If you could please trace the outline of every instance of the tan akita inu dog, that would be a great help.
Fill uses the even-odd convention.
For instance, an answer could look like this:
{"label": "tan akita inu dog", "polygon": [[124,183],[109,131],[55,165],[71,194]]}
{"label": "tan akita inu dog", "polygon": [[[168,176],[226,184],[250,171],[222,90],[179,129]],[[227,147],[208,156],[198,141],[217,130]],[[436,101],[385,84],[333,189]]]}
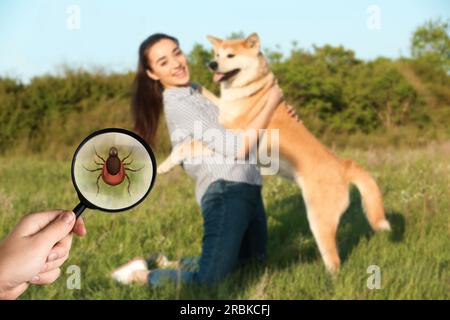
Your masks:
{"label": "tan akita inu dog", "polygon": [[[280,170],[283,176],[290,176],[302,190],[306,206],[309,224],[316,241],[327,270],[333,273],[338,271],[340,263],[336,242],[336,233],[340,218],[349,205],[349,185],[354,184],[359,189],[368,221],[374,230],[390,230],[390,225],[385,216],[381,192],[371,175],[353,161],[340,159],[316,139],[302,123],[289,114],[287,103],[283,100],[273,113],[267,129],[279,129]],[[227,129],[245,129],[247,125],[263,108],[269,91],[276,82],[275,76],[270,70],[260,50],[260,42],[257,34],[253,33],[245,39],[223,40],[211,36],[207,37],[214,47],[215,59],[209,65],[214,72],[214,80],[220,82],[221,95],[219,99],[204,89],[203,94],[219,106],[220,113],[219,121]],[[184,155],[196,148],[194,141],[173,151],[172,160],[167,159],[161,166],[160,173],[166,172],[173,166],[184,159]]]}

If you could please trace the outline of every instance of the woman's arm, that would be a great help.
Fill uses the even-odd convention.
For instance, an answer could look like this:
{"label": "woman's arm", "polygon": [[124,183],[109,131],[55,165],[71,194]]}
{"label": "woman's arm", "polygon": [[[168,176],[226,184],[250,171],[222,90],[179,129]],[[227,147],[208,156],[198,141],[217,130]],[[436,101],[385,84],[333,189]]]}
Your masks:
{"label": "woman's arm", "polygon": [[[217,113],[207,108],[203,110],[204,104],[203,99],[198,99],[193,95],[166,101],[165,106],[166,117],[174,124],[175,128],[171,135],[176,133],[176,137],[171,138],[175,144],[181,143],[187,136],[201,141],[210,149],[226,157],[231,157],[239,159],[244,159],[258,140],[258,130],[266,127],[272,114],[282,98],[282,93],[277,85],[270,92],[266,103],[261,113],[252,121],[250,126],[243,132],[236,133],[231,130],[225,129],[218,121]],[[215,139],[216,135],[214,133],[220,134],[220,140]],[[213,128],[215,131],[208,131]],[[195,134],[200,132],[200,136]],[[233,145],[229,144],[233,141]]]}
{"label": "woman's arm", "polygon": [[203,86],[200,86],[199,88],[200,92],[203,96],[209,100],[214,104],[217,106],[219,106],[220,101],[220,98],[218,97]]}
{"label": "woman's arm", "polygon": [[282,91],[277,84],[270,91],[266,102],[264,106],[262,111],[249,123],[242,136],[243,142],[241,145],[241,149],[237,152],[236,158],[241,159],[245,159],[250,151],[260,138],[260,129],[265,129],[267,126],[275,110],[280,103],[282,99],[283,95]]}
{"label": "woman's arm", "polygon": [[[248,154],[252,148],[259,139],[259,129],[265,129],[267,126],[272,115],[274,111],[281,101],[283,96],[282,91],[277,84],[270,90],[267,100],[263,109],[248,125],[242,135],[242,140],[241,147],[236,154],[236,158],[241,159],[245,159]],[[202,95],[215,104],[218,105],[220,99],[201,85],[200,90]],[[291,113],[289,109],[289,113]]]}

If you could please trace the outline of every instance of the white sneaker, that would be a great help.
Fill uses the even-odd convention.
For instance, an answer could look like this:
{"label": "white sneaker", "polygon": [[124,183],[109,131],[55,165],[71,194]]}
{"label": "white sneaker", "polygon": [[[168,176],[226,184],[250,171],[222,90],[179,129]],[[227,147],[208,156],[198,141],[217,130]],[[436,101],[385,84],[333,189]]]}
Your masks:
{"label": "white sneaker", "polygon": [[116,269],[111,273],[111,277],[115,280],[123,284],[127,285],[131,283],[133,279],[132,280],[132,275],[134,271],[141,270],[148,271],[147,264],[144,259],[134,259],[130,261],[126,264]]}

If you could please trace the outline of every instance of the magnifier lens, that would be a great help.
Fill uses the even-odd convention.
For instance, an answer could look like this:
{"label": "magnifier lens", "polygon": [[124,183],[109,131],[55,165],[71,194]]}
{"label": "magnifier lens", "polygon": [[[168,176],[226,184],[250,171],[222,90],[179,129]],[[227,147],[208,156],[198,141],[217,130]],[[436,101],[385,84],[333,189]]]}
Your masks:
{"label": "magnifier lens", "polygon": [[77,149],[72,162],[72,179],[83,205],[110,212],[122,211],[130,208],[140,202],[149,192],[154,182],[156,167],[154,156],[147,144],[139,137],[128,131],[120,129],[104,129],[89,136]]}

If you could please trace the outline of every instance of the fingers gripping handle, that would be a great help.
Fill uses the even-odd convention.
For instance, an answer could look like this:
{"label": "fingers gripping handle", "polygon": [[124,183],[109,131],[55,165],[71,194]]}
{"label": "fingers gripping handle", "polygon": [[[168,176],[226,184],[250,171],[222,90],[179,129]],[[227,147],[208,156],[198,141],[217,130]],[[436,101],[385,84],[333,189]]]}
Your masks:
{"label": "fingers gripping handle", "polygon": [[77,220],[78,218],[83,212],[86,208],[86,207],[81,201],[73,210],[73,212],[75,213]]}

